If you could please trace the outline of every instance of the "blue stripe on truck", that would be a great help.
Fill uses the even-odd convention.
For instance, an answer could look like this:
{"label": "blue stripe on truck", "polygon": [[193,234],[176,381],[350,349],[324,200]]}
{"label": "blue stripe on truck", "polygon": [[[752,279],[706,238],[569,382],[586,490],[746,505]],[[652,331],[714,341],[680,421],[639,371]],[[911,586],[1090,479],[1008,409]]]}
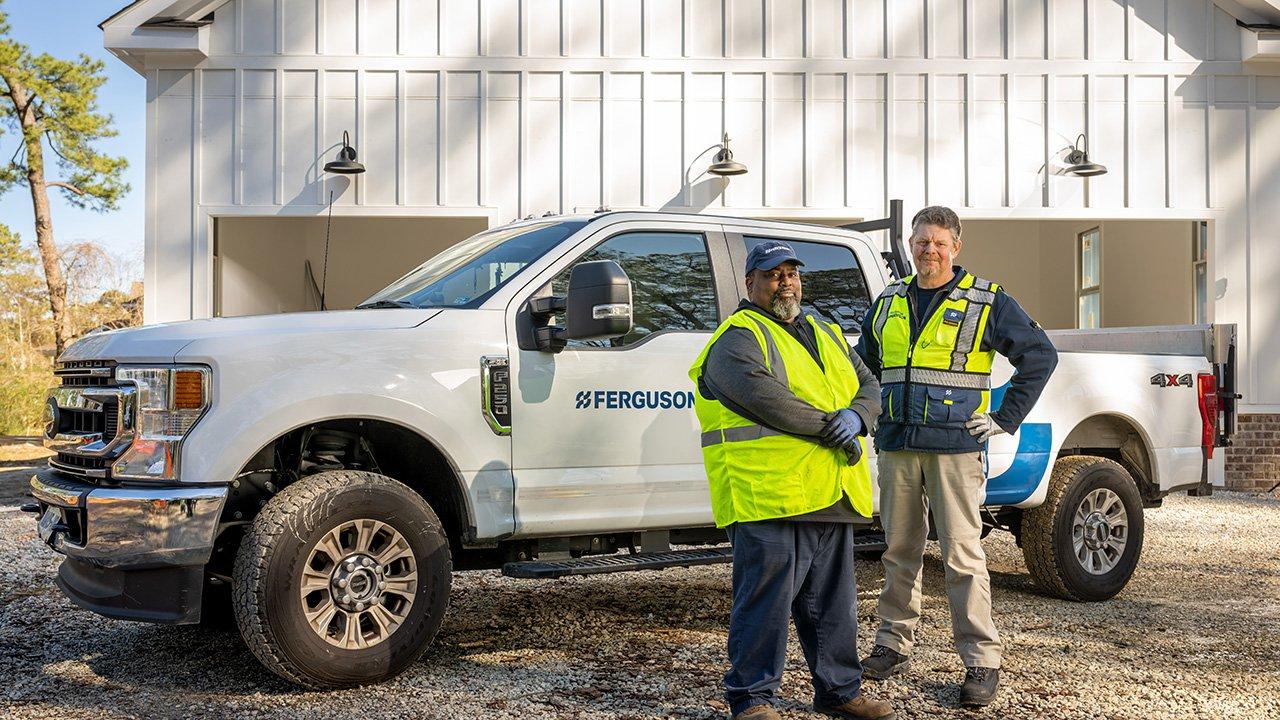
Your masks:
{"label": "blue stripe on truck", "polygon": [[[988,478],[985,505],[1012,505],[1026,500],[1035,490],[1050,464],[1052,449],[1052,426],[1047,423],[1023,423],[1018,432],[1018,444],[1013,461],[1009,468],[998,476]],[[990,391],[990,412],[998,409],[1012,382],[1008,382]]]}

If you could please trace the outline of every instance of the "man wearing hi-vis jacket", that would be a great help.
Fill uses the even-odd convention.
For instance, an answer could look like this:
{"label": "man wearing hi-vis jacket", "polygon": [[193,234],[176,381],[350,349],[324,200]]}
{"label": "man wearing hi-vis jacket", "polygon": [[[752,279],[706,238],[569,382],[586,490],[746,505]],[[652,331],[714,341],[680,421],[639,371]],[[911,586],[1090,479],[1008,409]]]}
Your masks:
{"label": "man wearing hi-vis jacket", "polygon": [[771,706],[785,663],[789,619],[793,617],[813,681],[815,710],[840,718],[892,718],[889,703],[868,699],[861,691],[862,669],[858,660],[854,528],[872,515],[871,486],[864,439],[878,414],[880,392],[874,377],[848,346],[840,328],[801,314],[800,262],[789,244],[768,240],[752,248],[745,265],[748,299],[717,329],[689,372],[697,387],[694,406],[702,429],[702,447],[716,525],[726,529],[733,544],[733,603],[727,640],[731,668],[725,677],[725,693],[735,719],[768,720],[780,717]]}
{"label": "man wearing hi-vis jacket", "polygon": [[[960,692],[961,705],[988,705],[996,695],[1002,648],[992,617],[989,578],[981,542],[980,507],[985,498],[985,448],[990,436],[1015,432],[1034,405],[1057,363],[1056,351],[1044,331],[998,284],[977,277],[951,262],[961,249],[961,223],[949,207],[926,207],[913,218],[910,245],[917,273],[888,285],[865,317],[857,351],[882,383],[882,406],[876,436],[881,519],[888,547],[882,556],[886,580],[879,599],[881,623],[872,655],[863,660],[867,677],[882,680],[907,666],[920,614],[923,552],[927,535],[926,514],[931,514],[941,550],[956,650],[967,668]],[[990,408],[990,373],[996,352],[1008,357],[1016,372],[998,410]]]}

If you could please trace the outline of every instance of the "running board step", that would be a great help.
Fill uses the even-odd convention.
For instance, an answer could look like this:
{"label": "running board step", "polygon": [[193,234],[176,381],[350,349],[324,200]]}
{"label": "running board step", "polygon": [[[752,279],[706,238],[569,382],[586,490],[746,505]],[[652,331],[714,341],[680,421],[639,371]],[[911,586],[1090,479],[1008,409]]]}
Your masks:
{"label": "running board step", "polygon": [[563,560],[535,560],[506,563],[502,569],[503,575],[518,578],[556,578],[574,575],[586,575],[645,570],[656,570],[674,567],[686,567],[732,562],[732,551],[730,547],[715,547],[717,548],[595,556]]}
{"label": "running board step", "polygon": [[[728,563],[732,561],[732,547],[714,547],[716,548],[594,556],[563,560],[534,560],[506,563],[502,569],[503,575],[516,578],[533,579],[550,579],[576,575],[590,575],[632,571],[649,570]],[[879,533],[868,533],[856,537],[854,548],[856,552],[876,552],[885,550],[884,536]]]}

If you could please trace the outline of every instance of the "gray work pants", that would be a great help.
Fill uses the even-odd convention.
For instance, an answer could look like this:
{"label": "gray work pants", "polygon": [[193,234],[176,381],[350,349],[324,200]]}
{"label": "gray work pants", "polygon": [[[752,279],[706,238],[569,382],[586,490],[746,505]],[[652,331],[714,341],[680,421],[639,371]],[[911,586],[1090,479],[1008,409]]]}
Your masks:
{"label": "gray work pants", "polygon": [[878,455],[881,522],[885,529],[887,548],[882,557],[886,578],[879,600],[881,623],[875,642],[908,656],[914,643],[914,630],[920,618],[923,556],[927,532],[927,510],[932,509],[945,570],[946,589],[950,608],[955,648],[966,666],[998,668],[1001,663],[1001,643],[992,619],[990,586],[985,555],[980,543],[981,527],[979,508],[985,497],[985,473],[980,452],[953,454],[886,450]]}

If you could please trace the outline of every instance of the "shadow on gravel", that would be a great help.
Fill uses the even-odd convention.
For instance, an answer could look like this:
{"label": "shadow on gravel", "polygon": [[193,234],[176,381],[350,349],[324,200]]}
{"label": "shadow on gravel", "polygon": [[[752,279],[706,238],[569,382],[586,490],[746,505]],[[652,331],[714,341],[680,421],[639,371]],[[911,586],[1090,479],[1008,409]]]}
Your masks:
{"label": "shadow on gravel", "polygon": [[43,466],[29,462],[15,463],[6,463],[0,462],[0,506],[16,506],[32,501],[29,490],[29,482],[32,475]]}
{"label": "shadow on gravel", "polygon": [[[290,704],[336,717],[359,714],[370,693],[394,703],[391,714],[412,714],[443,697],[462,704],[474,698],[473,717],[508,713],[528,717],[571,717],[586,711],[594,717],[723,717],[695,698],[718,699],[730,605],[730,568],[716,567],[541,581],[510,581],[491,571],[459,573],[444,628],[422,661],[379,688],[320,693],[300,690],[265,671],[243,645],[234,627],[166,627],[76,617],[63,625],[56,614],[24,631],[23,650],[0,652],[0,674],[14,678],[7,692],[0,689],[0,708],[29,707],[34,713],[58,716],[134,715],[143,717],[242,716],[250,707],[269,715]],[[1070,603],[1043,595],[1025,572],[991,570],[996,621],[1010,646],[1009,685],[1034,696],[1040,664],[1047,657],[1067,659],[1090,677],[1108,677],[1117,663],[1163,674],[1205,665],[1205,657],[1232,658],[1212,671],[1224,679],[1280,664],[1280,629],[1273,623],[1202,638],[1198,628],[1238,628],[1239,608],[1168,577],[1141,576],[1117,598],[1104,603]],[[951,653],[943,570],[933,547],[924,563],[925,626],[931,663],[903,683],[948,714],[956,700],[960,669]],[[808,679],[802,661],[790,658],[783,708],[802,717]],[[1194,556],[1183,559],[1190,577],[1207,570],[1225,593],[1246,580],[1212,557],[1197,565]],[[873,609],[882,578],[879,562],[863,559],[857,566],[863,613]],[[1172,612],[1192,605],[1198,621],[1192,626]],[[860,646],[871,646],[865,621]]]}
{"label": "shadow on gravel", "polygon": [[[637,676],[666,677],[682,686],[707,683],[710,698],[717,696],[721,670],[706,671],[702,663],[679,658],[691,641],[722,647],[729,609],[727,574],[724,583],[691,578],[674,572],[607,582],[548,581],[489,587],[459,587],[441,632],[422,660],[386,688],[458,684],[481,696],[509,697],[502,706],[519,707],[521,699],[551,709],[564,702],[592,705],[597,713],[630,699],[653,704],[651,692],[635,685]],[[38,656],[0,663],[29,676],[25,687],[0,699],[56,707],[69,716],[127,712],[149,717],[188,716],[195,707],[212,708],[269,697],[358,699],[359,690],[317,693],[295,687],[264,670],[242,643],[234,626],[162,626],[103,620],[71,642],[59,642],[54,627],[44,624],[32,643],[41,649]],[[683,717],[700,717],[708,708],[672,708]],[[575,677],[582,692],[565,690],[564,684]]]}

